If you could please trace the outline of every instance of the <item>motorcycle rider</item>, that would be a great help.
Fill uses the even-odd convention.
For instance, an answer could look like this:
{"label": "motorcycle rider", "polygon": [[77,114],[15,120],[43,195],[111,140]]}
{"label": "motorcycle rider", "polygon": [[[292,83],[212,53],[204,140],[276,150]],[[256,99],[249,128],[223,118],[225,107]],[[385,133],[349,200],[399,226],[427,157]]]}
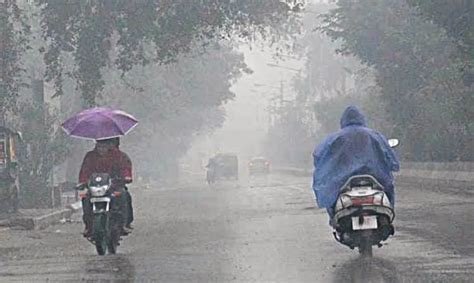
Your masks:
{"label": "motorcycle rider", "polygon": [[[85,156],[80,170],[79,179],[79,184],[87,184],[92,173],[107,173],[112,177],[113,183],[112,185],[115,190],[123,190],[123,194],[119,197],[116,200],[123,214],[124,224],[124,234],[130,233],[131,227],[130,225],[134,215],[130,215],[131,210],[131,198],[124,184],[132,183],[132,164],[130,159],[127,154],[119,150],[119,138],[110,138],[112,139],[97,140],[94,150],[88,152]],[[90,236],[92,228],[92,205],[89,199],[84,196],[81,196],[83,207],[83,219],[85,226],[84,236]]]}
{"label": "motorcycle rider", "polygon": [[342,115],[340,122],[341,129],[327,137],[321,144],[317,146],[313,153],[314,162],[313,187],[319,207],[326,208],[331,222],[334,215],[334,206],[339,194],[340,187],[352,176],[365,174],[374,176],[382,185],[393,207],[395,203],[395,196],[392,171],[399,171],[399,161],[387,140],[381,133],[367,127],[366,120],[364,116],[356,106],[350,106],[345,109]]}

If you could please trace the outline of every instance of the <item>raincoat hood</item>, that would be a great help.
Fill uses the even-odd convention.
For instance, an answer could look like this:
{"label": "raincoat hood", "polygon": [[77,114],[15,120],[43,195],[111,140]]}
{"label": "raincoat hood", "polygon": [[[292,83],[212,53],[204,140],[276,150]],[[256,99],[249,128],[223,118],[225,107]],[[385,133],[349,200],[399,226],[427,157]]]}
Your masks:
{"label": "raincoat hood", "polygon": [[349,126],[355,125],[362,126],[366,127],[367,126],[365,117],[361,112],[356,106],[350,106],[345,109],[345,110],[342,115],[340,122],[341,129],[346,127]]}

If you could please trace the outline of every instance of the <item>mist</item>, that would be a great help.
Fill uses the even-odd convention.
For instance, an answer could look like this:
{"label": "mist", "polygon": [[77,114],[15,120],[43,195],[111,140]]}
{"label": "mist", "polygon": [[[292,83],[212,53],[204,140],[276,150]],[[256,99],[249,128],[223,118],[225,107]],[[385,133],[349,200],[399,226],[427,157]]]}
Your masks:
{"label": "mist", "polygon": [[473,236],[474,123],[474,2],[437,0],[172,0],[127,1],[113,0],[0,0],[0,281],[231,282],[469,282],[474,270]]}

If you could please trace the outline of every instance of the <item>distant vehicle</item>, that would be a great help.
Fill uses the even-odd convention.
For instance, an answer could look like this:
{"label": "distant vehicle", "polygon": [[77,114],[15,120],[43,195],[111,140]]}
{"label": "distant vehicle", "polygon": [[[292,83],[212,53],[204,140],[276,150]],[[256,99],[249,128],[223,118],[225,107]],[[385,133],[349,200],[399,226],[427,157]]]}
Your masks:
{"label": "distant vehicle", "polygon": [[270,172],[270,163],[266,158],[262,157],[256,157],[251,159],[248,165],[250,175],[265,174],[269,174]]}
{"label": "distant vehicle", "polygon": [[228,153],[226,154],[218,154],[209,160],[207,167],[208,171],[207,172],[207,180],[210,184],[220,179],[231,179],[238,180],[238,159],[236,155]]}

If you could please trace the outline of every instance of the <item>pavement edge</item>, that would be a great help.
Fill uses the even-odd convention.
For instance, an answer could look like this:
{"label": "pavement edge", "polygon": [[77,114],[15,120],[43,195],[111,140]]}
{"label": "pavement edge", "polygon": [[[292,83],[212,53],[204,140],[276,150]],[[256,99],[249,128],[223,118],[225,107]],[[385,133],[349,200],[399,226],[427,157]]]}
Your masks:
{"label": "pavement edge", "polygon": [[14,227],[21,227],[27,230],[40,230],[48,227],[55,224],[59,223],[62,219],[66,219],[70,218],[73,214],[82,208],[82,205],[80,201],[73,203],[68,205],[64,208],[42,215],[31,217],[33,216],[20,216],[14,217],[8,220],[8,223],[0,223],[1,224],[7,224],[3,226]]}

